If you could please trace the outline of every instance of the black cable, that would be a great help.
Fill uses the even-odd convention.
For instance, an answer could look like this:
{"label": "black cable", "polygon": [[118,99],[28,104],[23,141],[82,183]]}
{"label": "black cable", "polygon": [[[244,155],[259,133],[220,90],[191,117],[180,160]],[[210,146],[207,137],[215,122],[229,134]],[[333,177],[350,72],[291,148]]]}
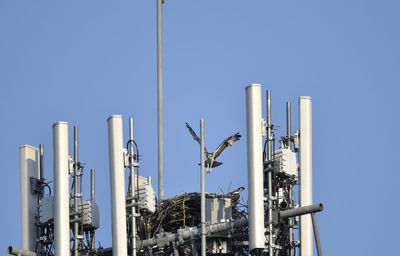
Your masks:
{"label": "black cable", "polygon": [[128,181],[128,194],[131,194],[132,193],[131,180],[132,176],[130,173]]}
{"label": "black cable", "polygon": [[[139,150],[137,144],[134,140],[128,140],[126,148],[127,148],[128,151],[130,148],[129,146],[131,142],[132,143],[135,145],[136,150],[137,162],[139,162]],[[133,153],[132,151],[131,153]]]}
{"label": "black cable", "polygon": [[266,138],[264,142],[263,151],[263,159],[265,162],[266,158],[266,150],[267,140],[269,139]]}
{"label": "black cable", "polygon": [[[129,153],[130,150],[129,144],[133,143],[136,149],[136,160],[135,158],[135,154],[134,152],[130,152],[133,156],[134,159],[132,159],[137,161],[138,164],[140,162],[139,155],[139,149],[136,142],[135,141],[130,139],[131,140],[128,140],[126,147]],[[137,190],[137,197],[139,194],[139,166],[136,167],[137,171],[137,184],[136,188]]]}
{"label": "black cable", "polygon": [[[137,171],[136,180],[136,192],[137,204],[139,201],[139,164],[140,160],[139,149],[137,143],[133,140],[129,139],[126,145],[128,152],[128,153],[132,154],[132,159],[130,164],[132,164],[136,161],[138,164],[136,167],[136,173]],[[131,180],[133,179],[134,181],[134,176],[129,178],[128,188],[131,190],[132,195],[133,185],[135,184],[132,184]],[[136,149],[136,155],[135,152],[131,152],[131,149],[130,144],[134,143],[134,149]],[[146,225],[145,223],[144,231],[146,237],[147,231],[146,233],[147,229]],[[134,219],[134,215],[136,214],[136,212],[132,212],[132,216]],[[133,231],[133,227],[131,227],[131,232]],[[135,171],[133,171],[133,175],[135,175]]]}
{"label": "black cable", "polygon": [[51,188],[48,184],[44,184],[41,188],[41,192],[46,186],[49,190],[49,196],[51,196],[52,190],[51,192]]}
{"label": "black cable", "polygon": [[70,191],[73,191],[74,186],[75,182],[75,180],[73,177],[72,180]]}

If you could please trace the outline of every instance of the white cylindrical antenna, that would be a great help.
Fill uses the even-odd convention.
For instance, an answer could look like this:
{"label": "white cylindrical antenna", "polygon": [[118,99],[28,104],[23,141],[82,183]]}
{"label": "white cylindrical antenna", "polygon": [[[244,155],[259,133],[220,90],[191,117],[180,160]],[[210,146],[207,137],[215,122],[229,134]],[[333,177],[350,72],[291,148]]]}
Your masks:
{"label": "white cylindrical antenna", "polygon": [[114,115],[109,117],[107,121],[108,123],[109,151],[110,177],[111,210],[112,224],[112,250],[114,256],[127,256],[127,242],[126,219],[125,183],[124,176],[124,163],[123,140],[122,115]]}
{"label": "white cylindrical antenna", "polygon": [[[299,98],[300,124],[300,149],[299,153],[300,163],[300,206],[307,206],[312,204],[312,99],[307,96],[302,96]],[[303,255],[312,256],[313,254],[313,238],[312,221],[310,215],[304,215],[300,217],[300,240],[301,246],[300,251],[300,255],[305,256]]]}
{"label": "white cylindrical antenna", "polygon": [[261,108],[261,84],[251,84],[246,87],[246,113],[247,135],[247,156],[248,178],[248,208],[249,230],[249,250],[252,251],[255,249],[264,249],[265,245],[264,226],[264,204],[263,171],[262,142],[262,129],[263,131]]}
{"label": "white cylindrical antenna", "polygon": [[60,256],[70,256],[70,243],[69,202],[69,166],[68,143],[68,122],[58,122],[53,125],[53,148],[54,170],[54,195],[55,199],[54,206],[54,231],[55,251],[55,255]]}
{"label": "white cylindrical antenna", "polygon": [[20,152],[20,178],[21,200],[21,215],[22,239],[21,237],[22,245],[22,250],[35,251],[36,247],[36,239],[37,233],[36,220],[35,218],[38,214],[37,210],[38,208],[38,198],[39,194],[35,194],[31,192],[31,183],[30,178],[32,177],[38,179],[39,177],[40,154],[38,149],[28,145],[24,145],[19,148]]}

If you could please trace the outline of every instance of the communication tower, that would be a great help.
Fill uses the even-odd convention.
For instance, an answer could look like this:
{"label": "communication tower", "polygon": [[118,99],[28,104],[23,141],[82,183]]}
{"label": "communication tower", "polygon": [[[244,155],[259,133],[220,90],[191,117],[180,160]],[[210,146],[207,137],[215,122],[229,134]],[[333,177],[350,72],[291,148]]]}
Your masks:
{"label": "communication tower", "polygon": [[[313,232],[318,255],[322,255],[316,222],[315,213],[323,209],[322,204],[312,204],[312,121],[311,110],[312,102],[310,97],[299,97],[299,130],[292,133],[291,102],[286,102],[286,134],[277,138],[277,130],[271,119],[271,93],[267,90],[266,101],[266,118],[262,117],[261,84],[250,84],[246,89],[246,128],[247,146],[248,200],[244,208],[240,208],[240,193],[244,186],[224,195],[193,192],[158,201],[151,183],[151,177],[146,178],[139,175],[140,161],[139,148],[133,136],[133,117],[129,121],[129,141],[123,141],[123,119],[121,115],[110,116],[107,121],[108,133],[112,235],[112,248],[95,247],[95,234],[100,225],[99,208],[95,200],[95,169],[90,169],[90,199],[84,199],[82,179],[85,167],[78,154],[78,127],[74,126],[73,157],[68,155],[68,122],[58,122],[53,125],[53,161],[54,183],[46,180],[44,174],[44,148],[42,144],[37,148],[28,145],[20,146],[22,247],[8,247],[8,253],[14,255],[60,256],[109,255],[120,256],[135,255],[255,255],[278,256],[313,255]],[[204,175],[204,141],[200,142],[202,170]],[[294,195],[299,191],[298,200]]]}

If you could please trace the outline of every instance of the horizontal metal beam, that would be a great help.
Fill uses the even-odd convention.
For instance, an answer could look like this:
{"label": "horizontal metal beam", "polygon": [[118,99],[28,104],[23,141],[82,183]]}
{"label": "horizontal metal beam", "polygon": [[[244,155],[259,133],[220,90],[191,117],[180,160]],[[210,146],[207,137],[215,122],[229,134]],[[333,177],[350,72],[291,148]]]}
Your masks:
{"label": "horizontal metal beam", "polygon": [[321,203],[317,203],[319,204],[315,204],[301,207],[293,209],[282,211],[280,213],[280,217],[284,219],[285,218],[299,216],[312,213],[319,212],[323,210],[323,204]]}
{"label": "horizontal metal beam", "polygon": [[[193,228],[179,229],[177,233],[164,233],[164,235],[159,236],[155,238],[152,238],[144,240],[138,241],[137,244],[138,249],[149,247],[152,247],[158,245],[166,245],[172,242],[194,238],[197,238],[201,236],[201,228],[191,227]],[[231,229],[238,228],[248,225],[248,220],[243,218],[233,222],[219,223],[210,225],[206,227],[207,234],[217,233],[230,230]]]}
{"label": "horizontal metal beam", "polygon": [[23,256],[36,256],[36,253],[31,251],[21,249],[13,246],[9,246],[7,252],[8,250],[8,254],[12,255]]}
{"label": "horizontal metal beam", "polygon": [[[144,240],[137,241],[137,249],[143,249],[149,247],[168,245],[169,243],[181,240],[185,240],[190,239],[197,238],[201,236],[201,228],[191,227],[192,228],[178,229],[177,233],[168,233],[160,234],[157,237]],[[323,211],[323,203],[311,205],[283,211],[280,212],[280,218],[286,218],[298,216]],[[248,220],[244,218],[232,222],[222,223],[213,224],[206,227],[207,234],[209,234],[227,231],[231,229],[239,228],[248,225]],[[103,255],[108,255],[109,248],[103,250]]]}

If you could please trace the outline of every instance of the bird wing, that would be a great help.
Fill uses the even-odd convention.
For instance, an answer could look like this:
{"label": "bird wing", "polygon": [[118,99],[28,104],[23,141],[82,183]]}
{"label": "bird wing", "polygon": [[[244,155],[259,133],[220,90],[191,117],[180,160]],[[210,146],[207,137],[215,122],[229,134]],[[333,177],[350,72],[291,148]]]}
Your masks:
{"label": "bird wing", "polygon": [[[186,121],[185,125],[186,123],[186,127],[190,130],[189,131],[194,139],[195,140],[200,144],[201,144],[201,140],[200,139],[188,123]],[[206,148],[207,147],[204,147],[206,155],[207,153],[208,155],[208,152]]]}
{"label": "bird wing", "polygon": [[218,147],[213,154],[215,160],[218,157],[227,146],[232,146],[234,142],[240,140],[241,136],[239,133],[237,133],[225,139]]}
{"label": "bird wing", "polygon": [[185,123],[187,128],[189,129],[189,131],[194,139],[195,140],[200,144],[201,143],[200,139],[196,134],[189,124],[187,123]]}

